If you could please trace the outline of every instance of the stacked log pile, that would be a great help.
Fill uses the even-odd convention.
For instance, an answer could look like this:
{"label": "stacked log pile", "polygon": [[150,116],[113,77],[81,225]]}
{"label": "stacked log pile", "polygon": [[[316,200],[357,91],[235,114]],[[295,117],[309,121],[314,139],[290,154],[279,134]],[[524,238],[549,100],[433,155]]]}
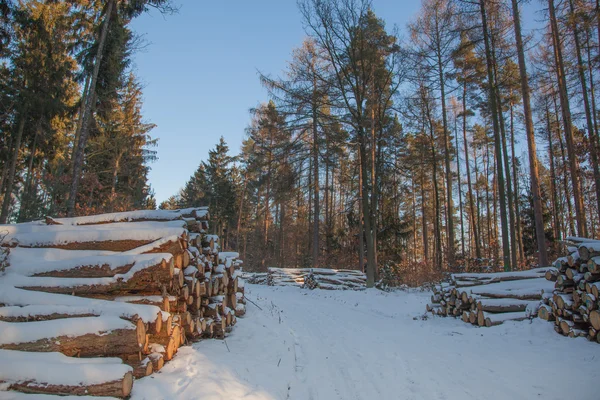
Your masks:
{"label": "stacked log pile", "polygon": [[567,256],[558,258],[554,263],[556,271],[549,271],[545,278],[554,283],[555,290],[551,296],[545,299],[544,304],[538,311],[538,317],[548,321],[553,321],[555,331],[565,336],[574,337],[585,337],[591,341],[600,343],[600,282],[600,241],[575,237],[569,237],[564,243]]}
{"label": "stacked log pile", "polygon": [[7,266],[0,280],[0,358],[10,361],[0,366],[0,389],[42,394],[128,397],[135,379],[152,374],[173,358],[180,346],[206,338],[224,338],[236,323],[236,318],[245,314],[245,302],[241,277],[241,261],[236,253],[219,252],[218,236],[207,235],[209,214],[205,207],[182,210],[141,211],[64,219],[47,218],[42,222],[0,226],[0,231],[6,232],[2,246]]}
{"label": "stacked log pile", "polygon": [[360,290],[366,288],[366,275],[360,271],[343,269],[307,268],[269,268],[268,273],[264,274],[258,273],[249,278],[249,283],[266,284],[272,286],[293,286],[302,287],[310,289],[341,290]]}
{"label": "stacked log pile", "polygon": [[551,295],[552,287],[545,278],[546,273],[554,273],[555,268],[539,268],[527,271],[494,273],[464,273],[451,275],[450,281],[434,286],[430,304],[427,305],[427,311],[438,316],[450,316],[462,319],[464,322],[484,327],[490,327],[511,320],[517,321],[528,319],[536,315],[544,299]]}

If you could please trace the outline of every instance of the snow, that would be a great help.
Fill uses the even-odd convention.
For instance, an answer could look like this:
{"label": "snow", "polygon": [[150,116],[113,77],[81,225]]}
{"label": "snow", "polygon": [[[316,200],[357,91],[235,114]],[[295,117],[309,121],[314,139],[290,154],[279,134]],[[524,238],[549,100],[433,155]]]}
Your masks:
{"label": "snow", "polygon": [[[74,386],[84,383],[88,385],[97,384],[119,380],[128,372],[133,370],[129,366],[122,364],[119,358],[72,358],[59,353],[34,353],[6,350],[0,350],[0,376],[4,382],[24,382],[33,380],[39,383],[47,383],[55,385],[65,385]],[[5,392],[0,392],[0,398],[4,398]]]}
{"label": "snow", "polygon": [[[46,314],[53,314],[52,310],[48,310],[47,307],[55,306],[57,314],[65,312],[69,314],[76,315],[81,313],[105,316],[113,316],[131,319],[136,315],[145,322],[154,322],[161,310],[158,306],[125,303],[79,297],[60,294],[56,294],[24,290],[16,288],[11,285],[4,284],[4,279],[0,285],[0,303],[13,306],[28,306],[32,313],[37,312],[36,307],[42,308],[46,307]],[[167,320],[170,314],[166,312],[162,312],[163,321]],[[70,312],[60,306],[67,306],[71,308]]]}
{"label": "snow", "polygon": [[13,323],[0,321],[0,345],[34,342],[43,339],[57,338],[61,336],[76,337],[88,334],[95,334],[120,329],[135,329],[135,325],[128,321],[112,316],[106,316],[104,317],[93,317],[75,318],[63,320],[37,321],[25,323]]}
{"label": "snow", "polygon": [[[181,348],[175,358],[158,373],[136,382],[132,395],[133,400],[164,398],[215,400],[227,399],[260,400],[296,399],[301,400],[369,399],[522,400],[542,398],[546,400],[572,398],[583,400],[597,400],[597,383],[600,378],[600,346],[582,338],[572,339],[555,334],[552,323],[537,319],[520,322],[509,321],[491,328],[479,328],[451,318],[412,319],[422,315],[430,296],[428,292],[337,291],[333,292],[303,290],[298,288],[246,285],[246,296],[263,310],[248,302],[246,317],[240,319],[226,341],[203,341],[190,347]],[[561,379],[553,379],[558,367]]]}
{"label": "snow", "polygon": [[218,256],[219,256],[219,261],[222,262],[226,262],[228,258],[229,259],[235,259],[239,258],[239,253],[235,252],[220,252]]}
{"label": "snow", "polygon": [[[176,210],[142,210],[126,212],[111,213],[96,215],[71,218],[53,218],[52,221],[64,225],[84,225],[123,222],[127,222],[144,220],[163,221],[168,221],[182,219],[186,216],[192,215],[195,210],[199,216],[207,215],[208,210],[204,207],[199,208],[192,208]],[[38,221],[37,224],[46,224],[46,221]]]}
{"label": "snow", "polygon": [[105,224],[90,226],[73,226],[51,225],[50,226],[30,224],[0,225],[0,232],[6,232],[5,242],[13,245],[28,246],[32,247],[41,246],[62,245],[77,242],[95,242],[128,240],[151,241],[172,235],[180,236],[186,232],[183,221],[170,221],[168,222],[140,222]]}
{"label": "snow", "polygon": [[452,280],[480,280],[485,281],[503,278],[505,279],[512,278],[520,279],[535,278],[539,278],[544,277],[545,273],[550,269],[556,269],[554,268],[543,267],[529,270],[521,271],[510,272],[488,273],[468,273],[452,274]]}
{"label": "snow", "polygon": [[466,291],[475,294],[480,294],[484,293],[491,294],[506,294],[521,295],[538,294],[554,291],[554,282],[546,280],[545,278],[539,278],[537,279],[529,279],[513,281],[508,281],[495,283],[467,288]]}
{"label": "snow", "polygon": [[[82,396],[67,396],[51,395],[31,394],[27,394],[18,392],[14,392],[0,392],[0,399],[5,400],[82,400]],[[109,397],[86,396],[83,400],[115,400],[117,398]]]}
{"label": "snow", "polygon": [[[54,271],[65,271],[73,269],[77,267],[86,266],[107,265],[111,270],[128,265],[135,264],[131,269],[139,270],[146,267],[159,264],[163,259],[168,262],[173,256],[169,253],[162,253],[131,255],[114,253],[107,255],[88,255],[82,254],[78,257],[71,256],[54,260],[44,260],[44,262],[36,258],[37,250],[48,250],[42,249],[15,248],[16,251],[11,251],[9,257],[10,271],[22,275],[29,276]],[[62,250],[61,254],[68,253],[90,253],[87,251],[72,251]]]}

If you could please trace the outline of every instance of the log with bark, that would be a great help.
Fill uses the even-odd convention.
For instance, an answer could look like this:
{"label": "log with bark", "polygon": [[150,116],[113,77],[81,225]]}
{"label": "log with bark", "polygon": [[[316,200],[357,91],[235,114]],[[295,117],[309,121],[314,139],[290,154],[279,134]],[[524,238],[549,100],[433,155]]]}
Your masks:
{"label": "log with bark", "polygon": [[132,367],[120,363],[121,359],[109,358],[75,358],[67,357],[59,353],[34,353],[19,351],[0,350],[0,381],[9,390],[35,394],[109,396],[123,398],[130,396],[133,384]]}

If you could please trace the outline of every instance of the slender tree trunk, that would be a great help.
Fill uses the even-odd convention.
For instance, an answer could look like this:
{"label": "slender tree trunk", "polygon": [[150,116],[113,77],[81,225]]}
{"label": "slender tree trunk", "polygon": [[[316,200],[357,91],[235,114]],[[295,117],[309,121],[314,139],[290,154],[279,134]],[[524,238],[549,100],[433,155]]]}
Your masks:
{"label": "slender tree trunk", "polygon": [[581,184],[579,178],[579,168],[575,148],[572,129],[573,129],[571,115],[565,72],[560,39],[560,35],[556,18],[554,0],[548,0],[550,19],[554,50],[554,55],[556,67],[556,72],[559,89],[559,94],[563,119],[564,130],[567,147],[567,152],[569,159],[569,168],[571,177],[577,224],[577,234],[580,236],[587,236],[587,227],[585,217],[585,213],[581,191]]}
{"label": "slender tree trunk", "polygon": [[316,82],[314,85],[312,111],[313,150],[313,171],[314,176],[313,180],[314,188],[314,194],[313,237],[312,268],[318,268],[319,264],[319,231],[320,213],[319,206],[320,208],[319,187],[319,157],[318,134],[317,108],[316,99]]}
{"label": "slender tree trunk", "polygon": [[104,17],[103,25],[98,43],[98,48],[95,60],[92,77],[83,116],[81,132],[73,162],[73,173],[72,180],[67,207],[67,216],[72,217],[74,213],[79,184],[83,167],[83,162],[84,152],[86,147],[89,134],[89,125],[92,118],[92,107],[96,97],[95,94],[99,70],[102,62],[106,39],[114,5],[116,0],[108,0],[105,18]]}
{"label": "slender tree trunk", "polygon": [[420,184],[421,188],[421,202],[422,224],[423,246],[423,253],[425,262],[429,262],[429,257],[428,234],[427,223],[426,206],[425,208],[426,202],[424,173],[425,172],[421,171],[421,180]]}
{"label": "slender tree trunk", "polygon": [[519,186],[517,170],[517,160],[515,154],[515,140],[514,117],[514,108],[512,100],[510,102],[510,133],[512,170],[514,203],[516,223],[516,229],[515,234],[518,247],[519,257],[519,263],[523,263],[525,259],[523,245],[520,210],[519,203]]}
{"label": "slender tree trunk", "polygon": [[240,236],[241,228],[243,217],[243,209],[246,192],[248,177],[248,173],[246,169],[244,172],[242,191],[240,198],[239,206],[238,211],[238,216],[236,234],[236,250],[240,253]]}
{"label": "slender tree trunk", "polygon": [[440,89],[442,113],[442,117],[444,136],[445,164],[446,186],[447,197],[446,202],[447,216],[447,241],[448,239],[447,260],[449,266],[454,266],[455,262],[455,243],[453,199],[453,183],[450,159],[450,149],[451,145],[449,131],[448,127],[445,92],[445,80],[443,72],[441,56],[439,49],[438,50],[438,66],[438,73],[440,81]]}
{"label": "slender tree trunk", "polygon": [[541,192],[539,182],[539,171],[534,128],[531,108],[529,83],[522,40],[520,16],[517,0],[511,0],[512,2],[514,27],[517,46],[518,59],[524,112],[529,159],[531,188],[534,206],[534,215],[536,235],[536,239],[538,250],[538,262],[540,266],[545,266],[549,265],[545,239],[544,225],[541,198]]}
{"label": "slender tree trunk", "polygon": [[[554,109],[557,120],[557,129],[559,144],[561,152],[562,170],[562,176],[564,192],[564,200],[567,205],[567,220],[569,227],[569,231],[568,235],[576,235],[571,201],[571,197],[570,193],[568,189],[568,176],[567,178],[568,170],[568,165],[567,158],[565,152],[563,140],[561,133],[560,127],[558,107],[555,95],[554,97],[553,95]],[[564,231],[567,231],[566,227]]]}
{"label": "slender tree trunk", "polygon": [[84,90],[82,94],[80,108],[79,106],[78,118],[75,135],[73,143],[73,148],[71,154],[70,170],[73,174],[74,162],[78,146],[80,140],[81,134],[81,130],[83,125],[83,121],[85,112],[85,108],[88,96],[90,83],[90,75],[88,74],[85,81]]}
{"label": "slender tree trunk", "polygon": [[375,126],[375,116],[374,107],[375,101],[371,108],[371,180],[372,184],[371,191],[371,212],[369,217],[371,218],[372,233],[374,250],[374,262],[375,268],[374,275],[375,275],[374,279],[378,280],[379,272],[378,274],[377,253],[377,242],[378,222],[377,218],[378,214],[378,181],[379,177],[377,171],[376,164],[377,140]]}
{"label": "slender tree trunk", "polygon": [[366,272],[364,264],[365,253],[364,246],[364,234],[365,230],[364,225],[363,196],[363,178],[361,158],[360,151],[358,155],[359,185],[359,200],[358,198],[359,206],[359,233],[358,237],[359,243],[359,267],[361,271]]}
{"label": "slender tree trunk", "polygon": [[577,67],[579,79],[581,86],[589,140],[590,144],[589,149],[591,157],[593,174],[595,183],[596,201],[597,208],[600,212],[600,171],[598,163],[598,137],[597,137],[592,116],[593,111],[591,110],[585,73],[585,67],[583,63],[583,58],[581,53],[581,49],[578,25],[575,16],[575,11],[573,3],[573,0],[569,0],[570,14],[572,21],[572,27],[575,46],[577,59]]}
{"label": "slender tree trunk", "polygon": [[[506,195],[508,199],[508,206],[509,226],[512,228],[509,230],[510,236],[510,250],[511,264],[514,269],[517,265],[517,255],[515,231],[516,224],[514,202],[508,157],[508,150],[506,136],[505,120],[504,117],[501,104],[501,99],[497,84],[496,82],[496,91],[498,106],[498,116],[501,136],[502,158],[502,162],[500,168],[504,168],[506,188]],[[493,65],[496,65],[495,60]]]}
{"label": "slender tree trunk", "polygon": [[367,180],[365,178],[368,174],[368,169],[366,153],[366,136],[364,132],[360,132],[360,141],[359,145],[360,157],[363,179],[362,185],[363,191],[362,200],[363,206],[365,234],[366,238],[367,249],[367,287],[373,287],[375,282],[376,265],[373,236],[373,228],[369,217],[371,212],[371,206],[368,195],[369,191]]}
{"label": "slender tree trunk", "polygon": [[459,212],[461,231],[461,254],[464,258],[465,252],[465,232],[464,228],[463,207],[462,192],[461,175],[458,137],[457,120],[458,117],[455,113],[454,120],[454,132],[456,144],[456,148],[457,174],[458,189],[459,199]]}
{"label": "slender tree trunk", "polygon": [[463,84],[463,94],[462,98],[463,110],[463,137],[465,157],[466,173],[467,177],[468,191],[469,205],[471,221],[470,225],[473,232],[473,237],[475,246],[476,256],[477,258],[481,258],[481,252],[480,239],[478,233],[478,231],[473,194],[469,158],[469,149],[467,137],[467,111],[466,106],[467,86],[466,81]]}
{"label": "slender tree trunk", "polygon": [[504,177],[502,165],[502,153],[500,139],[499,122],[497,113],[498,107],[496,103],[496,99],[494,83],[494,77],[492,57],[484,0],[479,1],[482,20],[483,31],[487,68],[488,80],[489,100],[494,132],[494,137],[496,152],[496,159],[499,194],[500,198],[500,210],[502,234],[503,254],[504,267],[505,271],[511,271],[507,212],[506,211],[506,200],[504,184]]}
{"label": "slender tree trunk", "polygon": [[552,194],[551,199],[552,204],[553,226],[554,240],[561,240],[559,216],[557,193],[556,182],[557,180],[555,168],[554,149],[552,137],[552,131],[549,110],[547,100],[545,104],[546,122],[546,126],[548,142],[548,149],[550,164],[550,189]]}

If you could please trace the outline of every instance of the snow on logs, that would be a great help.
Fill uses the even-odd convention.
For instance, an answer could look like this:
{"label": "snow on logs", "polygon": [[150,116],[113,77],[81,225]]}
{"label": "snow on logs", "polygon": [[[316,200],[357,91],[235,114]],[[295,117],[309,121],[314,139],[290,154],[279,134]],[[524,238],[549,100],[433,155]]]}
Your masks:
{"label": "snow on logs", "polygon": [[6,389],[28,393],[63,395],[80,395],[126,397],[131,393],[133,382],[132,368],[121,363],[119,358],[80,358],[68,357],[60,353],[37,353],[18,351],[0,350],[0,357],[3,361],[0,365],[0,381]]}
{"label": "snow on logs", "polygon": [[553,321],[555,331],[565,336],[574,337],[585,337],[591,341],[600,343],[600,292],[600,240],[596,240],[576,237],[569,237],[563,242],[567,256],[557,258],[554,263],[557,273],[545,275],[547,280],[554,283],[554,290],[552,294],[544,299],[544,305],[538,310],[538,317],[548,321]]}
{"label": "snow on logs", "polygon": [[265,284],[272,286],[297,286],[312,289],[318,288],[329,290],[345,290],[349,289],[360,290],[366,288],[366,275],[360,271],[343,269],[307,268],[269,268],[267,274],[252,274],[249,278],[252,283]]}
{"label": "snow on logs", "polygon": [[239,253],[220,252],[219,237],[207,234],[209,213],[205,207],[183,210],[138,211],[72,218],[52,218],[32,223],[0,226],[0,230],[8,233],[2,245],[8,266],[0,281],[0,356],[4,362],[0,366],[0,391],[7,390],[14,398],[19,392],[28,394],[110,396],[123,398],[129,396],[134,382],[159,370],[175,356],[180,346],[206,338],[224,338],[246,311]]}
{"label": "snow on logs", "polygon": [[450,281],[434,286],[430,304],[427,305],[427,311],[439,316],[452,316],[460,318],[465,322],[484,327],[489,327],[501,324],[506,321],[518,321],[534,317],[543,305],[542,300],[548,297],[554,286],[545,279],[546,274],[555,272],[555,268],[538,268],[526,271],[494,273],[481,273],[473,274],[469,273],[453,274]]}

